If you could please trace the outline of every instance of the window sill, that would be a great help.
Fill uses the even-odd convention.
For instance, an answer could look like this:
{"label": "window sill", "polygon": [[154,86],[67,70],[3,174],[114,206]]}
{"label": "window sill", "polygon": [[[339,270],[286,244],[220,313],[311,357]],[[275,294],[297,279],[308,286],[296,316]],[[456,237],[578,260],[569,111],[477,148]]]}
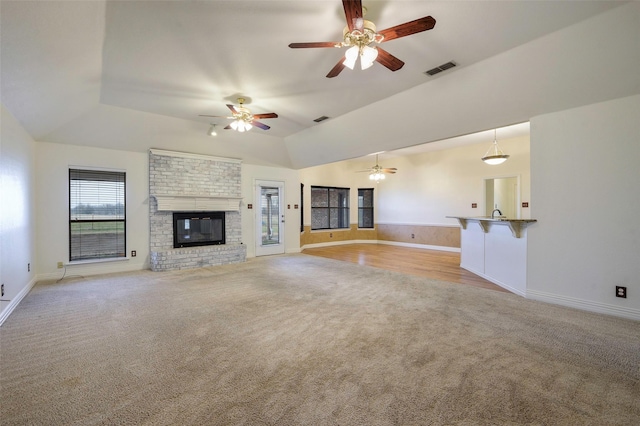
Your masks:
{"label": "window sill", "polygon": [[117,258],[94,259],[92,259],[75,261],[71,261],[67,263],[66,263],[62,266],[71,266],[91,264],[100,263],[106,263],[115,262],[128,261],[132,258],[128,257],[119,257]]}

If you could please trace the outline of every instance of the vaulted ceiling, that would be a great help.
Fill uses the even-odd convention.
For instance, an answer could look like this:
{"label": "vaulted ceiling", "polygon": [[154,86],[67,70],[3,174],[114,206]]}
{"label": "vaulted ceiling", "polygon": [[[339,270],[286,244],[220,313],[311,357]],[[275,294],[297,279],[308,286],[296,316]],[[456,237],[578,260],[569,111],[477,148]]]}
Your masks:
{"label": "vaulted ceiling", "polygon": [[[585,94],[585,90],[602,71],[597,69],[584,77],[574,73],[583,66],[580,48],[581,22],[605,14],[629,2],[603,1],[365,1],[366,17],[382,29],[429,15],[437,20],[434,29],[387,42],[383,48],[405,62],[404,67],[394,73],[377,63],[370,70],[346,69],[336,78],[324,77],[344,54],[344,49],[289,49],[290,42],[341,41],[346,18],[340,0],[250,1],[1,1],[1,101],[35,140],[143,152],[152,147],[238,158],[248,163],[284,167],[301,168],[361,156],[372,152],[411,146],[528,120],[531,115],[628,94],[635,78],[627,74],[600,80],[595,93]],[[245,97],[252,113],[276,112],[280,118],[264,120],[271,130],[254,129],[244,134],[222,129],[214,139],[205,135],[211,122],[223,127],[230,121],[224,118],[203,118],[202,114],[229,116],[228,104],[236,104],[237,97]],[[554,33],[565,31],[578,42],[564,46],[554,43]],[[431,77],[424,72],[452,60],[458,66]],[[628,55],[613,71],[637,64],[638,57]],[[312,121],[322,115],[330,118],[320,123]],[[560,86],[570,88],[554,95]],[[608,45],[599,47],[606,56]]]}

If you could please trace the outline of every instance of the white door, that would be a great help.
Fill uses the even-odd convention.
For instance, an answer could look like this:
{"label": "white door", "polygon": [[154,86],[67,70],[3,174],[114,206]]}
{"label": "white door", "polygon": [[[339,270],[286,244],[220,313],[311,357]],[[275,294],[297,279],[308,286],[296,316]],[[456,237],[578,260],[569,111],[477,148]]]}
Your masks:
{"label": "white door", "polygon": [[256,256],[282,254],[285,252],[284,245],[284,182],[272,181],[261,181],[256,181],[256,228],[257,232],[256,239]]}

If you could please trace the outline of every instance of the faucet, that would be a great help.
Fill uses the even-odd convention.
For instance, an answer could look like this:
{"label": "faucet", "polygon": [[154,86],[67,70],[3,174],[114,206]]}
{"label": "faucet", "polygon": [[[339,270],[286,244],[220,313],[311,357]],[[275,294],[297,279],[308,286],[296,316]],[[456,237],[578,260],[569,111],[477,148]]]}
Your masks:
{"label": "faucet", "polygon": [[491,218],[494,219],[494,215],[496,212],[500,215],[498,216],[502,216],[502,212],[497,208],[493,210],[491,214]]}

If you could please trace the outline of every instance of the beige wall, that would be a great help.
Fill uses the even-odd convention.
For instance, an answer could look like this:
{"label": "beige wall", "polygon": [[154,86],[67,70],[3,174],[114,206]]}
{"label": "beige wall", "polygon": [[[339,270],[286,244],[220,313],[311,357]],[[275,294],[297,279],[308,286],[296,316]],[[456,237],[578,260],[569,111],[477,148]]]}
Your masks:
{"label": "beige wall", "polygon": [[460,230],[458,226],[434,226],[390,224],[378,224],[378,240],[439,247],[448,248],[460,248]]}
{"label": "beige wall", "polygon": [[357,224],[352,224],[349,229],[326,230],[318,231],[311,231],[310,225],[304,226],[304,231],[300,235],[300,246],[302,247],[310,245],[343,242],[365,241],[368,240],[373,241],[378,239],[378,234],[377,229],[358,229]]}

